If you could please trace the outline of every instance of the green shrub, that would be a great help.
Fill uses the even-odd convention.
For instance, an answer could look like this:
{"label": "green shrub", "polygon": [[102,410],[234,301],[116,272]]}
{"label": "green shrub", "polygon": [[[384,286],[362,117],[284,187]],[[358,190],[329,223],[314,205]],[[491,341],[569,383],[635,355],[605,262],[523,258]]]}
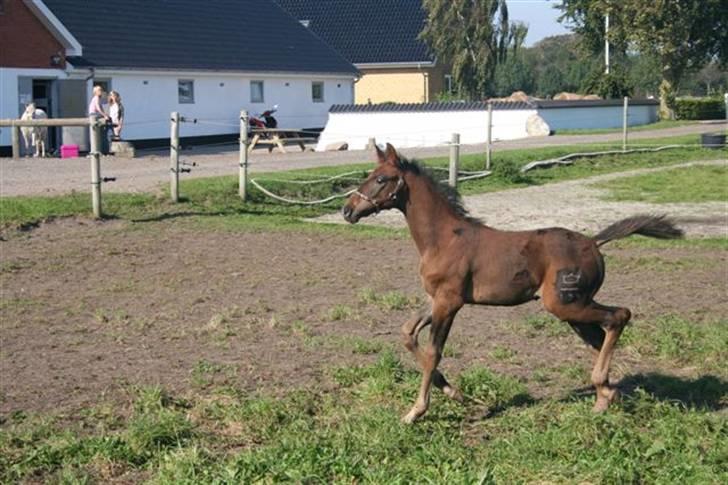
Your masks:
{"label": "green shrub", "polygon": [[677,119],[688,120],[720,119],[725,117],[725,107],[723,99],[719,98],[709,98],[678,98],[675,102],[675,113]]}

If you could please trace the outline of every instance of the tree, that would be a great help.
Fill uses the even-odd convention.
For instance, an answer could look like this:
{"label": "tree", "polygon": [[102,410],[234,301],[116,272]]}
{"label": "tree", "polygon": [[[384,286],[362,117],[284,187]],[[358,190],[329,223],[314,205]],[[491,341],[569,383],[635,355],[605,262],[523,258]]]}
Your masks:
{"label": "tree", "polygon": [[562,20],[571,22],[592,52],[600,52],[604,41],[604,17],[609,13],[610,19],[609,41],[622,53],[631,47],[646,55],[654,56],[659,62],[661,79],[660,84],[661,114],[667,118],[672,118],[675,97],[681,81],[691,72],[695,72],[711,60],[719,59],[725,62],[728,51],[728,6],[724,0],[561,0]]}
{"label": "tree", "polygon": [[[508,12],[505,0],[423,0],[423,6],[427,13],[427,21],[420,36],[429,46],[440,61],[452,66],[452,75],[459,92],[473,99],[483,98],[492,88],[496,65],[505,61],[509,44],[514,41],[508,20]],[[522,29],[518,29],[514,34],[522,36]]]}

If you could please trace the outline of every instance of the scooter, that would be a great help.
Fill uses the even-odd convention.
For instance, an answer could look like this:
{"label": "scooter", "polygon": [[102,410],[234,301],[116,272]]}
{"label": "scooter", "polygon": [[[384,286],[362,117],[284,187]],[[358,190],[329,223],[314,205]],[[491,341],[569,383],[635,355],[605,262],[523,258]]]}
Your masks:
{"label": "scooter", "polygon": [[249,120],[249,126],[252,128],[267,128],[272,129],[277,128],[278,123],[276,119],[273,115],[278,109],[278,105],[274,105],[273,108],[255,116],[251,116]]}

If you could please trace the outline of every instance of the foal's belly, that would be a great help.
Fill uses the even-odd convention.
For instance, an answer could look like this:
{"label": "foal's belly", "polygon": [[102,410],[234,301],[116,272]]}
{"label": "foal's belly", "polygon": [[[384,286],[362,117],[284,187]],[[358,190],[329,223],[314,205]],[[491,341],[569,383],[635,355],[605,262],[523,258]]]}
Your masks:
{"label": "foal's belly", "polygon": [[501,277],[475,278],[475,274],[472,283],[472,291],[465,297],[468,303],[488,305],[494,305],[511,306],[521,304],[533,300],[539,288],[539,284],[535,281],[530,273],[525,269],[515,273],[514,275],[504,275]]}

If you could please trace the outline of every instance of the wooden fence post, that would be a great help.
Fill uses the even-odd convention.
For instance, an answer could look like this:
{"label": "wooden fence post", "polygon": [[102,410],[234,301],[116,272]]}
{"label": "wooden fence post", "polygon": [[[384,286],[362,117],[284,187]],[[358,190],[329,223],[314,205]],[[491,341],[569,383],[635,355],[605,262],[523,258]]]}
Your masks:
{"label": "wooden fence post", "polygon": [[12,156],[14,158],[20,158],[20,127],[12,125],[10,129],[11,129],[11,134]]}
{"label": "wooden fence post", "polygon": [[101,127],[100,122],[94,114],[89,119],[90,151],[91,174],[92,196],[92,202],[93,214],[95,218],[100,219],[102,215],[101,188],[100,171]]}
{"label": "wooden fence post", "polygon": [[368,141],[366,149],[368,150],[372,150],[374,149],[376,144],[376,140],[374,137],[370,137],[369,139],[368,137]]}
{"label": "wooden fence post", "polygon": [[248,134],[249,116],[247,110],[242,110],[240,114],[240,125],[239,148],[239,195],[245,203],[247,200],[248,178],[248,149],[249,143]]}
{"label": "wooden fence post", "polygon": [[628,114],[629,98],[625,95],[623,102],[623,129],[622,146],[622,150],[625,151],[627,150],[628,124]]}
{"label": "wooden fence post", "polygon": [[449,185],[455,188],[457,187],[459,166],[459,158],[460,136],[457,132],[452,134],[450,149],[449,176]]}
{"label": "wooden fence post", "polygon": [[488,123],[487,130],[487,140],[486,163],[486,170],[490,170],[491,166],[492,137],[492,108],[493,110],[492,102],[489,102],[487,106],[488,110],[487,123]]}
{"label": "wooden fence post", "polygon": [[170,193],[172,202],[177,203],[179,202],[179,151],[180,147],[179,132],[180,116],[178,112],[171,112],[171,119],[170,146]]}

